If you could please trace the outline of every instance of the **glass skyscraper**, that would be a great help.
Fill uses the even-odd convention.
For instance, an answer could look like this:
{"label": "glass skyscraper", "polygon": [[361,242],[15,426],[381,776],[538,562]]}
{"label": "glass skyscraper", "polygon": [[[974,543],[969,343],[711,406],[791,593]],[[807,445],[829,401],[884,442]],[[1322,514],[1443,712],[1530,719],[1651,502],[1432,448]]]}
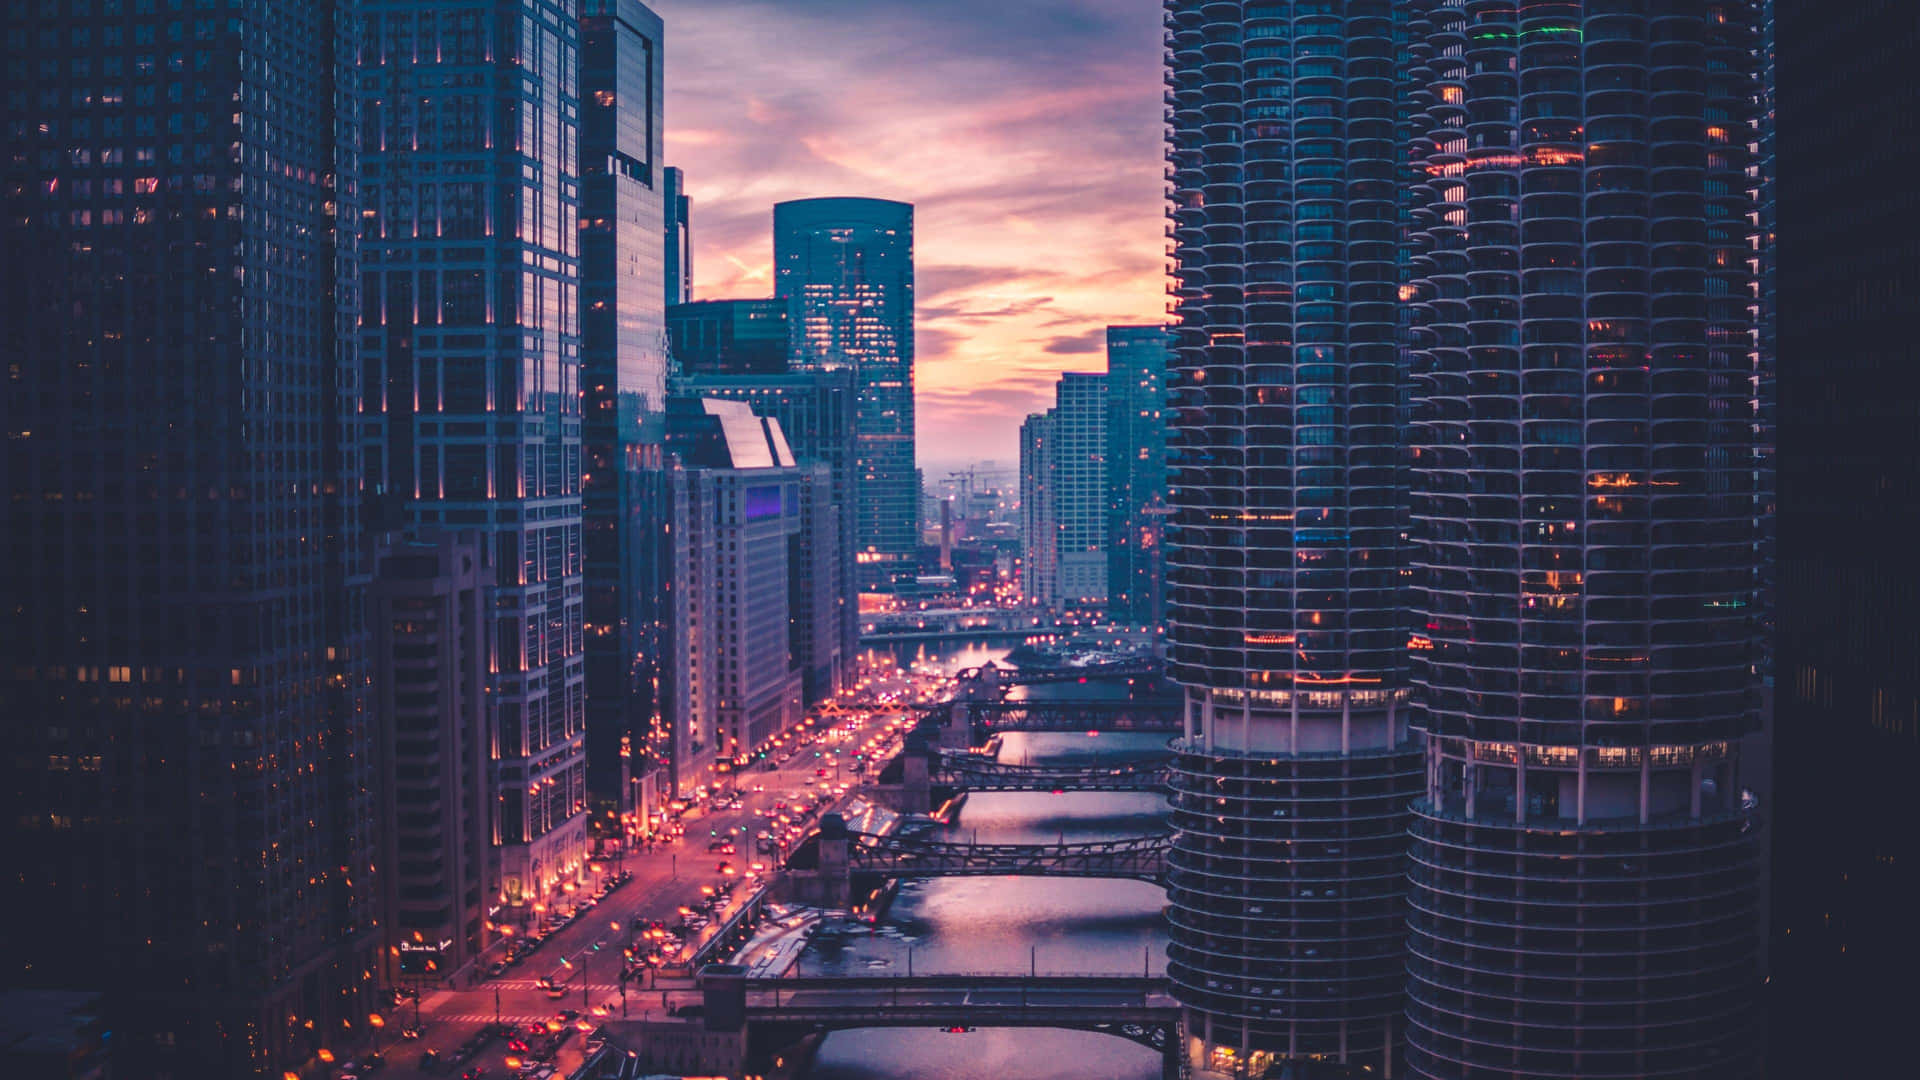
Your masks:
{"label": "glass skyscraper", "polygon": [[584,563],[582,528],[579,105],[579,24],[574,0],[365,0],[366,50],[362,71],[365,176],[361,241],[364,260],[361,403],[371,501],[382,526],[478,529],[495,549],[493,656],[488,659],[494,717],[493,759],[500,904],[529,915],[533,901],[581,868],[586,854]]}
{"label": "glass skyscraper", "polygon": [[372,1010],[376,888],[359,454],[348,425],[358,381],[360,170],[353,71],[358,43],[354,2],[235,0],[214,11],[156,4],[11,3],[4,6],[6,133],[0,250],[9,269],[1,462],[8,496],[0,572],[7,663],[0,670],[5,851],[5,985],[95,988],[105,993],[113,1075],[164,1078],[276,1075],[309,1059],[341,1025]]}
{"label": "glass skyscraper", "polygon": [[1160,622],[1164,614],[1160,579],[1164,576],[1159,520],[1146,509],[1166,495],[1166,433],[1164,384],[1170,335],[1164,327],[1154,326],[1110,326],[1106,328],[1107,386],[1106,464],[1107,468],[1107,580],[1108,610],[1118,620],[1151,624]]}
{"label": "glass skyscraper", "polygon": [[788,300],[792,365],[799,370],[844,368],[853,370],[859,397],[856,421],[856,573],[862,590],[882,589],[916,576],[920,510],[915,448],[914,395],[913,207],[909,204],[866,198],[820,198],[777,203],[774,210],[774,259],[777,293]]}
{"label": "glass skyscraper", "polygon": [[1175,319],[1167,377],[1169,508],[1167,538],[1168,673],[1186,692],[1186,726],[1173,770],[1169,977],[1185,1011],[1186,1059],[1215,1074],[1257,1076],[1335,1068],[1392,1070],[1402,1028],[1408,805],[1421,788],[1421,755],[1409,727],[1402,573],[1405,565],[1397,329],[1396,42],[1391,0],[1244,2],[1167,0],[1166,16]]}
{"label": "glass skyscraper", "polygon": [[1743,738],[1759,729],[1754,381],[1753,118],[1759,90],[1755,2],[1665,3],[1419,0],[1405,9],[1416,185],[1410,190],[1409,367],[1412,381],[1415,683],[1428,754],[1413,834],[1408,957],[1408,1072],[1437,1080],[1555,1076],[1749,1078],[1758,1074],[1759,890],[1755,813],[1742,764]]}
{"label": "glass skyscraper", "polygon": [[659,226],[677,199],[659,162],[663,127],[663,26],[659,17],[638,0],[585,0],[580,18],[580,347],[583,375],[582,468],[585,574],[587,757],[590,791],[628,811],[624,785],[653,766],[647,749],[659,722],[659,682],[667,572],[663,554],[668,516],[662,467],[667,349],[664,302],[675,254],[660,243]]}

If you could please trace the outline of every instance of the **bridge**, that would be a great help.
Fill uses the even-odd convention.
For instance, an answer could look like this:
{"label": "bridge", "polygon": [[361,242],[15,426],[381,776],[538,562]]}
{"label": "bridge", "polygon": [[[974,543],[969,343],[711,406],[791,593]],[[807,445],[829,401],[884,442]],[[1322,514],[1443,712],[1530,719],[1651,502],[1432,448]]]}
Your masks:
{"label": "bridge", "polygon": [[956,701],[950,706],[953,717],[965,719],[965,729],[977,744],[996,733],[1017,731],[1032,732],[1135,731],[1178,733],[1183,731],[1182,703],[1175,701],[1153,701],[1070,700],[1064,701]]}
{"label": "bridge", "polygon": [[1045,844],[993,844],[959,843],[873,834],[850,834],[846,867],[851,874],[870,874],[892,879],[952,876],[1036,876],[1138,879],[1160,884],[1164,880],[1170,838],[1163,835],[1085,842]]}
{"label": "bridge", "polygon": [[1084,665],[1079,667],[1038,669],[991,665],[961,669],[955,675],[962,683],[993,682],[1005,687],[1084,681],[1093,679],[1158,675],[1162,669],[1160,661],[1152,656]]}
{"label": "bridge", "polygon": [[1168,766],[1165,759],[1152,759],[1111,767],[1034,766],[1003,764],[981,754],[946,752],[940,755],[928,775],[930,785],[968,791],[1158,791],[1168,787]]}
{"label": "bridge", "polygon": [[959,608],[884,614],[862,619],[859,629],[861,643],[929,641],[953,638],[1019,640],[1038,634],[1052,633],[1063,627],[1056,616],[1032,609],[995,609]]}
{"label": "bridge", "polygon": [[[1139,1043],[1161,1052],[1163,1077],[1180,1075],[1179,1011],[1163,977],[1128,975],[947,974],[918,976],[746,978],[744,967],[710,964],[699,971],[699,1000],[676,1007],[673,1020],[606,1024],[611,1057],[636,1059],[641,1069],[726,1075],[763,1074],[809,1052],[808,1042],[834,1030],[877,1027],[915,1027],[964,1031],[979,1027],[1048,1027],[1097,1031]],[[591,1060],[583,1074],[597,1076]]]}
{"label": "bridge", "polygon": [[1056,639],[1063,635],[1085,634],[1098,641],[1121,640],[1150,645],[1156,638],[1147,632],[1089,618],[1067,617],[1043,609],[1029,608],[1008,609],[975,607],[869,614],[860,619],[859,631],[861,644],[937,641],[955,639],[983,639],[1020,642],[1040,635]]}

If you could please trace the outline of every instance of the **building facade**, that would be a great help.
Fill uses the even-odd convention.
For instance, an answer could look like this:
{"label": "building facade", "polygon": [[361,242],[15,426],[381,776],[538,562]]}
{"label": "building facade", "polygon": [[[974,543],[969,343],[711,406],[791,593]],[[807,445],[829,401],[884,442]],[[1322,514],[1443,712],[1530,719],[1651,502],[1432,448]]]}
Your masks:
{"label": "building facade", "polygon": [[[360,1023],[371,1008],[378,936],[359,457],[349,422],[358,368],[360,186],[357,5],[347,0],[295,4],[243,0],[197,22],[155,5],[8,4],[4,7],[6,131],[0,248],[9,267],[2,462],[9,490],[0,571],[8,662],[0,671],[6,910],[23,914],[0,947],[9,985],[101,990],[112,1075],[171,1079],[274,1075],[310,1060],[342,1022]],[[189,42],[167,37],[168,28],[206,30]]]}
{"label": "building facade", "polygon": [[1107,381],[1107,413],[1106,446],[1108,523],[1106,540],[1108,609],[1113,619],[1156,626],[1164,619],[1161,582],[1164,576],[1164,549],[1158,541],[1159,521],[1147,508],[1166,499],[1166,428],[1164,384],[1169,336],[1164,327],[1156,326],[1111,326],[1106,329]]}
{"label": "building facade", "polygon": [[1050,412],[1027,415],[1020,431],[1020,519],[1023,556],[1021,579],[1022,597],[1029,606],[1046,606],[1055,592],[1057,574],[1053,488],[1054,471],[1053,467],[1055,415]]}
{"label": "building facade", "polygon": [[1759,1073],[1760,895],[1756,816],[1743,763],[1743,740],[1759,728],[1754,353],[1751,143],[1758,88],[1757,5],[1465,4],[1406,4],[1415,176],[1409,207],[1414,540],[1417,544],[1413,642],[1427,765],[1413,829],[1408,960],[1408,1073],[1419,1077],[1751,1077]]}
{"label": "building facade", "polygon": [[381,900],[381,980],[387,986],[425,988],[471,979],[475,962],[497,935],[490,932],[491,790],[488,783],[492,724],[483,665],[489,656],[492,615],[487,602],[494,576],[487,562],[493,551],[475,532],[437,534],[414,540],[390,538],[376,547],[368,617],[372,640],[374,741]]}
{"label": "building facade", "polygon": [[1056,406],[1045,414],[1030,415],[1022,428],[1022,473],[1023,534],[1028,572],[1023,589],[1028,602],[1060,610],[1103,607],[1107,598],[1107,542],[1111,526],[1108,428],[1107,376],[1093,373],[1064,373],[1056,385]]}
{"label": "building facade", "polygon": [[362,418],[371,511],[381,529],[474,528],[495,548],[493,655],[488,662],[497,718],[492,752],[499,901],[529,919],[536,900],[580,873],[586,857],[584,570],[581,479],[582,411],[579,228],[579,24],[573,0],[455,0],[427,7],[409,0],[365,0],[366,51],[361,71],[365,180],[363,190]]}
{"label": "building facade", "polygon": [[777,423],[757,416],[742,402],[675,397],[669,412],[669,433],[682,518],[676,521],[681,645],[688,658],[685,710],[674,727],[674,789],[682,796],[751,761],[775,736],[798,725],[803,717],[803,663],[794,646],[808,612],[793,605],[804,594],[792,577],[811,570],[797,561],[808,545],[802,488],[814,478],[814,471],[800,469]]}
{"label": "building facade", "polygon": [[580,307],[582,386],[582,494],[585,594],[586,761],[589,792],[602,806],[630,814],[634,780],[654,765],[643,750],[658,720],[663,603],[668,580],[659,548],[664,505],[663,440],[668,358],[662,289],[675,271],[673,255],[659,248],[657,226],[677,198],[659,161],[663,126],[663,30],[660,18],[637,0],[586,0],[580,18]]}
{"label": "building facade", "polygon": [[1407,803],[1421,790],[1422,758],[1408,722],[1405,640],[1396,286],[1396,8],[1392,1],[1219,3],[1171,0],[1166,5],[1175,326],[1168,364],[1167,673],[1185,689],[1186,727],[1173,769],[1169,977],[1186,1013],[1186,1059],[1204,1075],[1314,1075],[1320,1070],[1396,1072],[1403,1011]]}
{"label": "building facade", "polygon": [[[691,396],[744,402],[759,416],[778,422],[800,466],[820,465],[826,469],[815,512],[830,512],[835,518],[832,542],[817,552],[825,561],[809,576],[806,588],[831,611],[832,628],[810,635],[806,650],[808,677],[806,698],[810,705],[843,687],[851,676],[858,649],[858,594],[855,586],[853,545],[856,394],[850,371],[834,370],[766,375],[684,375],[676,383],[677,391]],[[824,526],[817,523],[809,528],[826,545]]]}
{"label": "building facade", "polygon": [[690,375],[776,375],[788,372],[790,344],[787,301],[777,298],[721,299],[678,304],[667,311],[667,324],[672,353],[680,371]]}
{"label": "building facade", "polygon": [[1920,933],[1904,900],[1920,883],[1920,847],[1899,796],[1920,764],[1920,632],[1909,614],[1920,600],[1920,578],[1911,555],[1912,508],[1920,498],[1920,428],[1913,409],[1920,390],[1913,331],[1920,313],[1911,186],[1899,177],[1914,164],[1907,111],[1883,106],[1915,94],[1920,30],[1909,4],[1872,0],[1836,7],[1799,0],[1773,0],[1777,116],[1773,145],[1778,236],[1772,286],[1762,297],[1777,319],[1778,494],[1773,809],[1766,814],[1773,836],[1769,1076],[1894,1074],[1907,1068],[1906,1017],[1899,999],[1874,989],[1896,984],[1920,955]]}
{"label": "building facade", "polygon": [[1104,607],[1107,599],[1108,482],[1107,443],[1107,377],[1098,373],[1064,373],[1056,386],[1053,432],[1053,514],[1056,575],[1052,605],[1059,609]]}
{"label": "building facade", "polygon": [[664,180],[665,244],[665,304],[668,308],[693,301],[693,268],[690,211],[690,198],[686,191],[684,171],[676,167],[662,169]]}
{"label": "building facade", "polygon": [[787,300],[791,364],[800,370],[851,369],[859,394],[856,422],[856,571],[863,592],[911,582],[918,572],[919,482],[915,463],[913,209],[910,204],[863,198],[820,198],[779,203],[774,208],[774,261],[777,293]]}

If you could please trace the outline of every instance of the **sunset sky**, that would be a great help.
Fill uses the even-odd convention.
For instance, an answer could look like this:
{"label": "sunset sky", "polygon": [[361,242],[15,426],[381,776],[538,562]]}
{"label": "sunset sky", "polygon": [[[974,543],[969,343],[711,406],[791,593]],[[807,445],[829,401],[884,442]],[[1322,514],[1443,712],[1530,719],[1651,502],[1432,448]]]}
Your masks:
{"label": "sunset sky", "polygon": [[1104,370],[1103,326],[1160,321],[1165,306],[1159,0],[649,0],[665,20],[666,163],[684,168],[693,202],[695,297],[705,299],[771,294],[771,205],[789,198],[842,195],[896,199],[916,204],[918,447],[930,482],[941,467],[990,457],[1013,464],[1020,418],[1051,403],[1051,384],[1062,370]]}

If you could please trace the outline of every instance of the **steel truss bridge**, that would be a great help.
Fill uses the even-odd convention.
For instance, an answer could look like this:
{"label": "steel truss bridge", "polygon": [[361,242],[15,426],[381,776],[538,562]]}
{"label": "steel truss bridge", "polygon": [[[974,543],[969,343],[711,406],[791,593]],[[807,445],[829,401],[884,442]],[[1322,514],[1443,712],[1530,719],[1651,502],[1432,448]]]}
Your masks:
{"label": "steel truss bridge", "polygon": [[888,878],[920,878],[950,876],[1039,876],[1134,879],[1163,884],[1171,838],[1164,835],[1134,837],[1101,841],[1048,844],[980,844],[922,840],[889,835],[856,833],[849,836],[848,869],[853,874],[870,874]]}
{"label": "steel truss bridge", "polygon": [[1168,762],[1163,759],[1148,760],[1117,767],[1063,767],[1002,764],[980,754],[947,752],[940,755],[929,770],[929,783],[969,791],[1157,791],[1166,789],[1169,781]]}
{"label": "steel truss bridge", "polygon": [[1046,701],[998,702],[957,701],[951,704],[954,719],[964,719],[979,742],[998,732],[1142,731],[1176,733],[1183,731],[1182,705],[1178,702],[1095,701]]}
{"label": "steel truss bridge", "polygon": [[[756,1029],[792,1025],[814,1031],[889,1026],[940,1027],[1051,1027],[1101,1031],[1165,1052],[1177,1041],[1178,1010],[1163,977],[1123,976],[1033,976],[1023,973],[1015,975],[958,975],[903,977],[811,977],[749,980],[745,1013]],[[765,1030],[769,1042],[783,1041],[781,1034]]]}
{"label": "steel truss bridge", "polygon": [[985,680],[1006,687],[1084,681],[1109,678],[1158,675],[1161,670],[1161,662],[1149,656],[1133,660],[1125,660],[1074,668],[1031,670],[996,666],[991,669],[976,667],[961,669],[955,677],[963,683]]}

